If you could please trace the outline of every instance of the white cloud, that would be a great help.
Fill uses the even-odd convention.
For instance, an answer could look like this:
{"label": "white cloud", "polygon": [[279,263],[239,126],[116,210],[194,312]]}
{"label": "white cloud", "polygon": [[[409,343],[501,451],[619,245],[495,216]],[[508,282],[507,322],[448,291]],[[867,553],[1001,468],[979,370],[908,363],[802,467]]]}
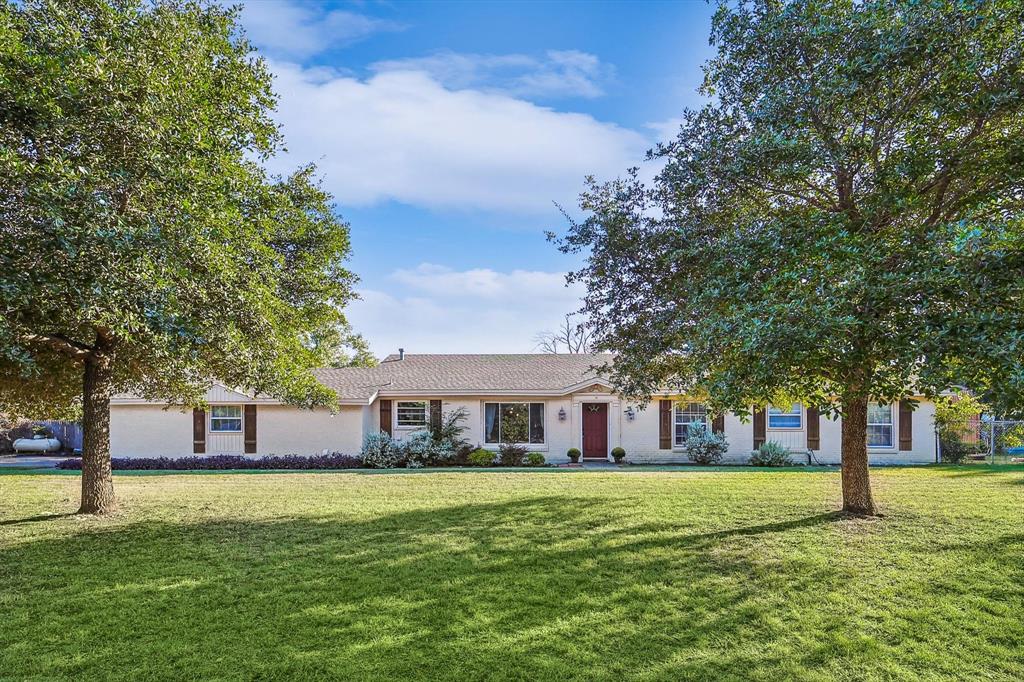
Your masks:
{"label": "white cloud", "polygon": [[665,143],[674,141],[677,137],[684,119],[681,117],[675,117],[662,121],[658,121],[646,123],[644,127],[650,130],[655,134],[657,141]]}
{"label": "white cloud", "polygon": [[333,47],[345,47],[378,32],[402,30],[403,26],[395,22],[343,10],[325,11],[316,5],[300,4],[283,0],[260,0],[247,2],[242,9],[241,20],[251,41],[269,55],[292,58],[302,58],[314,55]]}
{"label": "white cloud", "polygon": [[613,178],[641,161],[650,142],[643,134],[579,113],[560,112],[503,94],[470,89],[450,90],[425,72],[385,71],[363,80],[319,69],[309,70],[293,64],[271,64],[277,76],[276,88],[281,97],[278,118],[282,124],[289,151],[271,165],[282,173],[303,162],[316,161],[328,187],[342,205],[368,205],[389,200],[427,207],[510,210],[527,213],[550,213],[552,200],[573,206],[587,174]]}
{"label": "white cloud", "polygon": [[534,352],[536,345],[534,338],[538,332],[556,328],[565,314],[576,310],[580,306],[581,289],[575,286],[567,289],[563,273],[520,270],[502,272],[486,269],[458,271],[436,265],[422,264],[414,269],[394,271],[390,279],[396,283],[400,295],[374,290],[361,290],[362,299],[349,306],[348,316],[354,327],[368,339],[374,352],[380,356],[395,352],[399,346],[413,353],[494,352]]}
{"label": "white cloud", "polygon": [[472,54],[443,51],[424,57],[379,61],[369,67],[375,72],[408,71],[425,73],[446,87],[453,89],[477,88],[492,92],[503,92],[514,96],[541,98],[578,97],[592,98],[604,95],[603,84],[614,76],[614,69],[609,65],[603,64],[597,56],[576,50],[558,51],[553,50],[545,53],[544,57],[535,57],[523,54]]}

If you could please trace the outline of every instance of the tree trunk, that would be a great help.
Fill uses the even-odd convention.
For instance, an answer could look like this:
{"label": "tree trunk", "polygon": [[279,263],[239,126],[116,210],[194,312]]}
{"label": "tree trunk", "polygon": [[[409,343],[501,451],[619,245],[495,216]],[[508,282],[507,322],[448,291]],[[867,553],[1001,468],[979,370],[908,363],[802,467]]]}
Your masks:
{"label": "tree trunk", "polygon": [[78,512],[82,514],[104,514],[116,509],[111,470],[110,445],[110,399],[112,391],[112,358],[101,355],[86,359],[84,369],[83,403],[82,478],[81,506]]}
{"label": "tree trunk", "polygon": [[873,515],[875,511],[870,485],[867,450],[867,399],[857,398],[844,401],[842,417],[842,475],[843,511],[860,515]]}

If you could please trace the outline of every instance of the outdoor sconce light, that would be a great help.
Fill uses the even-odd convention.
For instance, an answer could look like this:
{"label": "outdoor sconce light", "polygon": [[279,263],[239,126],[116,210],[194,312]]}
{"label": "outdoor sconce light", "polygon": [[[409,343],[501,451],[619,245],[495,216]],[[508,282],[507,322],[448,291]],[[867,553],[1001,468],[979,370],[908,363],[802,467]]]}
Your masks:
{"label": "outdoor sconce light", "polygon": [[560,422],[564,422],[566,420],[566,416],[567,416],[565,411],[564,408],[560,408],[559,412],[558,413],[558,418]]}
{"label": "outdoor sconce light", "polygon": [[631,422],[635,420],[636,414],[632,406],[628,406],[625,411],[626,419]]}

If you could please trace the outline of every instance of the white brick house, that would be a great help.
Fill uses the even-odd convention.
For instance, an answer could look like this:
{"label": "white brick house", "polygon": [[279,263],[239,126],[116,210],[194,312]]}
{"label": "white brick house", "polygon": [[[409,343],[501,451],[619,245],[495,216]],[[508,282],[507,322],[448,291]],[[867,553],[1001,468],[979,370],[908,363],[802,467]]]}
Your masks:
{"label": "white brick house", "polygon": [[[592,368],[610,360],[608,355],[391,355],[377,367],[315,370],[317,378],[339,395],[337,409],[303,410],[215,384],[208,393],[209,411],[189,411],[128,396],[117,396],[111,403],[111,446],[114,457],[179,456],[194,454],[316,454],[327,450],[357,454],[365,435],[383,430],[398,438],[428,426],[442,413],[462,407],[468,412],[466,437],[472,442],[495,450],[503,439],[502,424],[512,418],[529,424],[525,445],[553,462],[567,462],[566,450],[579,447],[586,459],[607,459],[613,447],[622,446],[631,462],[686,462],[682,446],[689,423],[700,421],[725,434],[729,444],[728,462],[746,462],[755,446],[765,440],[777,441],[793,451],[795,461],[806,461],[808,450],[821,463],[839,463],[841,424],[801,405],[711,417],[701,404],[673,394],[658,396],[643,406],[620,398]],[[926,463],[935,461],[934,404],[921,398],[915,411],[908,404],[872,406],[869,412],[869,460],[876,464]]]}

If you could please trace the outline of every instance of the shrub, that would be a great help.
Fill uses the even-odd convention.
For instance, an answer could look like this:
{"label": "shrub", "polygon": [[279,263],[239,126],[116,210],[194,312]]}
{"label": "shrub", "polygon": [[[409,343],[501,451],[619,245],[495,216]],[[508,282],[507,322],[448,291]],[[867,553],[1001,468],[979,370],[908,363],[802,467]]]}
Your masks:
{"label": "shrub", "polygon": [[716,434],[704,428],[691,426],[688,439],[686,440],[685,447],[688,458],[695,463],[705,465],[716,464],[722,459],[728,448],[727,442],[724,435]]}
{"label": "shrub", "polygon": [[404,462],[407,467],[417,468],[436,463],[450,458],[454,454],[447,451],[446,444],[435,440],[428,431],[418,431],[411,434],[401,441],[393,441],[393,447],[396,453],[398,462]]}
{"label": "shrub", "polygon": [[572,462],[578,462],[582,454],[580,450],[576,448],[571,448],[567,451],[567,455]]}
{"label": "shrub", "polygon": [[528,450],[523,446],[505,443],[500,445],[499,450],[499,460],[501,465],[506,466],[521,466]]}
{"label": "shrub", "polygon": [[492,451],[482,448],[478,448],[469,453],[468,458],[468,463],[472,466],[485,467],[494,465],[495,454]]}
{"label": "shrub", "polygon": [[772,441],[767,441],[751,454],[750,464],[754,466],[774,467],[785,466],[792,464],[789,451],[779,443]]}
{"label": "shrub", "polygon": [[469,416],[468,410],[462,406],[454,410],[444,413],[440,426],[432,435],[437,447],[435,451],[435,461],[430,463],[438,464],[455,460],[460,451],[470,452],[472,448],[463,435],[469,429],[463,423]]}
{"label": "shrub", "polygon": [[616,447],[612,449],[611,454],[614,459],[616,463],[622,462],[625,458],[626,454],[625,450],[621,447]]}
{"label": "shrub", "polygon": [[526,462],[528,466],[535,467],[540,467],[546,464],[545,456],[539,452],[529,452],[526,456]]}
{"label": "shrub", "polygon": [[949,463],[959,464],[971,454],[973,449],[962,441],[957,435],[953,434],[940,435],[940,444],[942,461]]}
{"label": "shrub", "polygon": [[469,455],[481,446],[474,446],[468,443],[458,448],[453,455],[450,463],[459,466],[465,466],[469,464]]}
{"label": "shrub", "polygon": [[21,438],[32,438],[35,433],[35,428],[32,422],[28,420],[11,418],[0,413],[0,454],[13,452],[13,442]]}
{"label": "shrub", "polygon": [[[349,469],[360,468],[363,462],[360,458],[338,453],[329,453],[321,455],[307,456],[293,455],[250,458],[239,455],[190,456],[178,458],[159,457],[155,458],[112,458],[111,462],[113,470],[232,470],[236,469],[251,470],[306,470]],[[57,468],[67,470],[81,470],[81,458],[65,459],[57,464]]]}
{"label": "shrub", "polygon": [[373,434],[368,434],[365,439],[361,453],[362,462],[369,468],[395,468],[401,463],[404,454],[390,435],[385,432],[380,432]]}

